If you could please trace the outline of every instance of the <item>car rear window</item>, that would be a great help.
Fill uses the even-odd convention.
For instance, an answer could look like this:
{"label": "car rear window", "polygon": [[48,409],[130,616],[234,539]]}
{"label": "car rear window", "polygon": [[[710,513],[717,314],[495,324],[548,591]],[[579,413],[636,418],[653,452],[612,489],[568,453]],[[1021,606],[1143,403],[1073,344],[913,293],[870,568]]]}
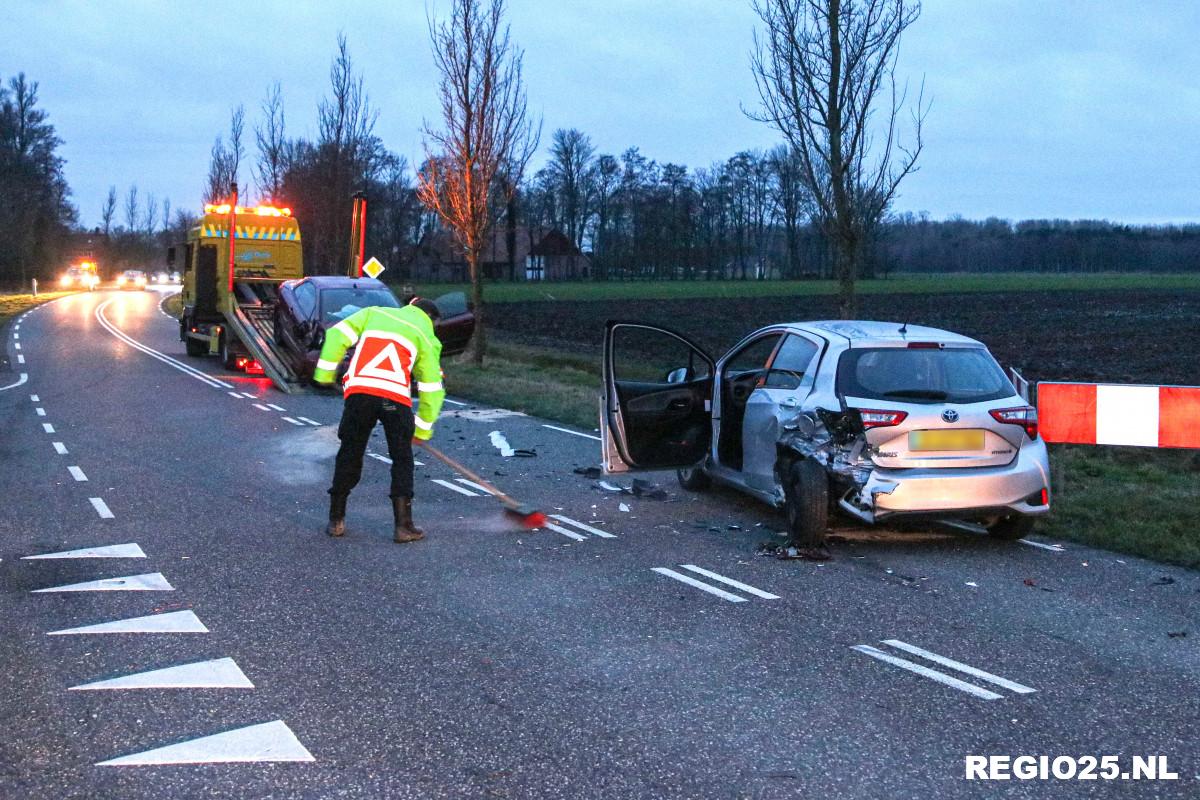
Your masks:
{"label": "car rear window", "polygon": [[907,348],[864,348],[847,350],[841,357],[838,365],[837,388],[840,395],[907,403],[969,403],[996,400],[1015,395],[1014,388],[999,366],[986,350],[978,348],[913,349]]}
{"label": "car rear window", "polygon": [[321,305],[323,320],[327,323],[336,323],[365,307],[378,306],[396,308],[400,307],[400,303],[391,291],[387,289],[332,288],[321,291]]}

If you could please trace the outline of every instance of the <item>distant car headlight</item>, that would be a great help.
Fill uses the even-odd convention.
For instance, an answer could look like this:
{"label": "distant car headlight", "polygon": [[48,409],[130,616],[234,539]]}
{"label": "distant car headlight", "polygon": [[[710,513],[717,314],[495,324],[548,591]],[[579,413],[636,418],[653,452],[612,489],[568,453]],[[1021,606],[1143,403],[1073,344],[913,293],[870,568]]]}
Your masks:
{"label": "distant car headlight", "polygon": [[70,286],[72,281],[71,277],[69,275],[65,275],[60,278],[60,286]]}
{"label": "distant car headlight", "polygon": [[126,281],[126,280],[125,276],[118,276],[116,282],[119,285],[123,285]]}

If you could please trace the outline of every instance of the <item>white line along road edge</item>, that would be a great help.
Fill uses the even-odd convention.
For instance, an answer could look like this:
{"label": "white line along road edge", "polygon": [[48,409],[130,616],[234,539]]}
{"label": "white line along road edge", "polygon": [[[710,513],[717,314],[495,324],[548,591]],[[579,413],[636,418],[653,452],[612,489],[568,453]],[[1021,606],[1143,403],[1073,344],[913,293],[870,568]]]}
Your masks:
{"label": "white line along road edge", "polygon": [[26,383],[28,379],[28,374],[24,372],[20,373],[17,381],[11,384],[1,387],[0,386],[0,391],[4,391],[10,389],[18,387]]}
{"label": "white line along road edge", "polygon": [[95,310],[95,316],[100,325],[115,337],[132,347],[210,386],[217,388],[232,389],[232,384],[222,381],[141,343],[124,333],[106,318],[104,311],[115,299],[100,304]]}

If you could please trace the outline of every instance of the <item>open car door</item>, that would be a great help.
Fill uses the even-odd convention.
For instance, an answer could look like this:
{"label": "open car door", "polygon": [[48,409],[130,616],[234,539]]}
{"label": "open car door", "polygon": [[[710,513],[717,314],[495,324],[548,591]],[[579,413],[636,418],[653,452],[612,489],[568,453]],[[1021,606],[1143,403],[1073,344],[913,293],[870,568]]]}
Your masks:
{"label": "open car door", "polygon": [[709,355],[683,336],[668,329],[637,323],[611,321],[607,323],[604,345],[601,426],[604,470],[608,473],[689,467],[701,461],[709,451],[712,433],[712,395],[715,364]]}

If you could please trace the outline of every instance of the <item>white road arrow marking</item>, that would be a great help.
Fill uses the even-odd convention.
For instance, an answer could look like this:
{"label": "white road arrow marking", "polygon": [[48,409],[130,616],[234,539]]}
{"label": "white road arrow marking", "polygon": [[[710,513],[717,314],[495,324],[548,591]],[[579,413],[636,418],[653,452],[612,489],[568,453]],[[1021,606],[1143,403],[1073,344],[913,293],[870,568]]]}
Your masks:
{"label": "white road arrow marking", "polygon": [[174,591],[174,589],[161,573],[147,573],[145,574],[103,579],[36,590],[32,593],[71,592],[110,591]]}
{"label": "white road arrow marking", "polygon": [[138,544],[134,543],[129,543],[100,547],[79,549],[38,555],[26,556],[21,560],[61,559],[100,558],[145,558],[146,556]]}
{"label": "white road arrow marking", "polygon": [[173,666],[70,687],[70,691],[113,690],[132,689],[213,688],[242,688],[251,689],[255,687],[231,657]]}
{"label": "white road arrow marking", "polygon": [[101,762],[96,766],[126,766],[180,764],[265,762],[313,762],[314,758],[281,719],[273,722],[258,724]]}
{"label": "white road arrow marking", "polygon": [[191,610],[186,610],[131,618],[49,632],[47,635],[111,634],[132,633],[209,633],[208,629]]}

